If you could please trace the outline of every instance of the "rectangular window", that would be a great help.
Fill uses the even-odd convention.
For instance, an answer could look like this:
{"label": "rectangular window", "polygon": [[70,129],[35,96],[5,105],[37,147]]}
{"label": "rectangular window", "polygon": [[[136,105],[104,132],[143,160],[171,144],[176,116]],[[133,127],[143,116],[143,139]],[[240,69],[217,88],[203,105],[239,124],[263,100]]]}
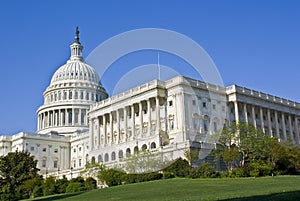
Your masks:
{"label": "rectangular window", "polygon": [[46,166],[46,159],[43,159],[42,162],[42,167],[45,168]]}
{"label": "rectangular window", "polygon": [[54,150],[54,153],[58,153],[58,149],[56,147]]}
{"label": "rectangular window", "polygon": [[80,168],[82,164],[82,160],[80,159],[79,159],[79,166]]}
{"label": "rectangular window", "polygon": [[216,105],[214,103],[213,105],[213,109],[215,110],[216,109]]}
{"label": "rectangular window", "polygon": [[203,102],[202,104],[203,108],[206,108],[206,102]]}
{"label": "rectangular window", "polygon": [[54,168],[58,168],[58,161],[56,159],[54,162]]}
{"label": "rectangular window", "polygon": [[192,104],[195,105],[196,105],[196,101],[194,100],[192,100]]}
{"label": "rectangular window", "polygon": [[34,147],[32,145],[30,148],[31,151],[34,151]]}
{"label": "rectangular window", "polygon": [[46,148],[43,148],[42,151],[45,152],[46,152]]}
{"label": "rectangular window", "polygon": [[171,101],[173,100],[169,101],[169,105],[170,107],[173,106],[173,101]]}

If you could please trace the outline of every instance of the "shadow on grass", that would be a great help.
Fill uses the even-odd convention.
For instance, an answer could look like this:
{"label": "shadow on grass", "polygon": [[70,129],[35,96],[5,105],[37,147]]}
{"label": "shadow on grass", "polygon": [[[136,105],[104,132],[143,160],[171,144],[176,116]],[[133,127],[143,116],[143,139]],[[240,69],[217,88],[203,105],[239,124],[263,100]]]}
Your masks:
{"label": "shadow on grass", "polygon": [[227,199],[221,200],[224,201],[256,201],[260,200],[267,201],[291,201],[300,200],[300,191],[291,191],[292,192],[273,193],[275,194],[264,195],[248,197],[239,198]]}
{"label": "shadow on grass", "polygon": [[79,192],[66,194],[59,194],[47,197],[43,197],[39,198],[38,197],[32,200],[43,201],[50,201],[63,199],[68,198],[70,197],[79,195],[86,192],[87,191],[83,191]]}

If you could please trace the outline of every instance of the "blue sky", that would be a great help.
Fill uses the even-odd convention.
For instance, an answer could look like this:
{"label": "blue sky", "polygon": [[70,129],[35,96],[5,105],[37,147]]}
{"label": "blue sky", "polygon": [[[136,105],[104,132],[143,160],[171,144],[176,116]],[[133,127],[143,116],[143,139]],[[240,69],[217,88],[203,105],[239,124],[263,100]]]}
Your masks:
{"label": "blue sky", "polygon": [[[189,1],[168,0],[164,1],[72,1],[27,1],[0,1],[0,39],[1,43],[0,58],[0,135],[10,135],[22,131],[36,131],[36,109],[43,104],[43,94],[57,68],[64,64],[70,55],[69,46],[73,40],[76,25],[80,27],[80,40],[84,47],[84,58],[95,48],[104,41],[116,35],[130,30],[144,28],[159,28],[172,30],[183,34],[194,40],[204,48],[214,61],[223,79],[225,85],[236,84],[300,102],[300,95],[299,91],[300,81],[300,1],[233,0]],[[147,51],[143,54],[138,54],[122,59],[110,68],[101,82],[110,94],[117,80],[134,66],[157,62],[156,53]],[[162,53],[160,61],[161,65],[169,66],[180,65],[185,70],[185,63]]]}

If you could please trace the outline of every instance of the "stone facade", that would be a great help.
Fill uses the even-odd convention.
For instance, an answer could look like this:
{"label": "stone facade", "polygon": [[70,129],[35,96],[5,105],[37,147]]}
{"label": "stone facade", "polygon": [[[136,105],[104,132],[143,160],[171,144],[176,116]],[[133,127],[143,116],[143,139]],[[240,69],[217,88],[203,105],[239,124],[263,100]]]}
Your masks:
{"label": "stone facade", "polygon": [[299,130],[300,104],[295,102],[235,85],[226,88],[185,77],[179,76],[166,81],[154,80],[109,98],[100,81],[99,77],[93,68],[84,62],[82,55],[83,46],[80,44],[77,30],[74,42],[71,46],[71,56],[67,63],[61,67],[54,73],[49,86],[44,93],[44,104],[37,110],[38,120],[36,133],[21,132],[12,136],[0,136],[0,155],[5,155],[9,152],[19,150],[28,150],[38,161],[38,167],[42,175],[65,175],[70,178],[78,175],[88,161],[105,164],[109,166],[122,165],[130,155],[139,150],[148,150],[152,153],[160,153],[167,160],[172,160],[184,156],[187,149],[196,148],[201,156],[206,156],[216,142],[215,134],[222,130],[223,126],[232,122],[247,122],[264,131],[268,136],[290,141],[300,146]]}

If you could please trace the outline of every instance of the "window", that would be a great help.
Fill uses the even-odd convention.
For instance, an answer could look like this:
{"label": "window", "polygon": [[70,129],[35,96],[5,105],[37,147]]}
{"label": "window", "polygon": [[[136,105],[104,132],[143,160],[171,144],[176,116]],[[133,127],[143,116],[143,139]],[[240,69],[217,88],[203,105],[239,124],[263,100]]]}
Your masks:
{"label": "window", "polygon": [[206,108],[206,102],[203,102],[202,104],[203,108]]}
{"label": "window", "polygon": [[115,152],[112,152],[111,157],[112,162],[113,161],[116,160],[116,156]]}
{"label": "window", "polygon": [[73,167],[76,168],[76,160],[74,160],[73,163]]}
{"label": "window", "polygon": [[76,152],[76,148],[74,148],[73,152],[75,153]]}
{"label": "window", "polygon": [[79,167],[81,167],[82,163],[82,159],[79,159]]}
{"label": "window", "polygon": [[222,106],[222,112],[225,112],[225,106]]}
{"label": "window", "polygon": [[58,149],[56,147],[54,150],[54,153],[58,153]]}
{"label": "window", "polygon": [[194,100],[192,100],[192,104],[195,105],[196,105],[196,101]]}
{"label": "window", "polygon": [[83,150],[82,149],[82,147],[79,147],[79,151]]}
{"label": "window", "polygon": [[42,151],[45,152],[46,152],[46,148],[43,148]]}
{"label": "window", "polygon": [[34,151],[34,147],[32,145],[30,148],[31,151]]}
{"label": "window", "polygon": [[173,100],[169,101],[169,105],[170,107],[173,106],[173,101],[171,101]]}
{"label": "window", "polygon": [[46,160],[48,159],[44,158],[42,160],[42,167],[45,168],[46,166]]}
{"label": "window", "polygon": [[58,161],[56,159],[54,162],[54,168],[58,168]]}
{"label": "window", "polygon": [[214,132],[217,132],[218,128],[217,130],[217,122],[214,122],[213,126],[214,124]]}
{"label": "window", "polygon": [[216,109],[216,105],[214,103],[213,105],[213,109],[215,110]]}

